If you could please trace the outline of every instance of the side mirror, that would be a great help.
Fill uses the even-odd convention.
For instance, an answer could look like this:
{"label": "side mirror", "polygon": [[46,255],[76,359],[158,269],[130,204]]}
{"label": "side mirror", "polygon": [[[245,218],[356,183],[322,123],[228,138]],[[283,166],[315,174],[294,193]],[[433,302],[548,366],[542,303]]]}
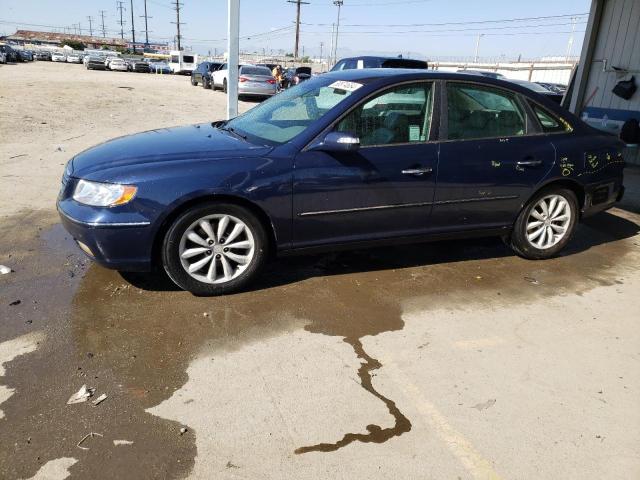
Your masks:
{"label": "side mirror", "polygon": [[322,141],[315,144],[310,150],[330,152],[348,152],[357,150],[360,146],[360,139],[356,136],[350,133],[344,132],[335,132],[335,131],[327,134]]}

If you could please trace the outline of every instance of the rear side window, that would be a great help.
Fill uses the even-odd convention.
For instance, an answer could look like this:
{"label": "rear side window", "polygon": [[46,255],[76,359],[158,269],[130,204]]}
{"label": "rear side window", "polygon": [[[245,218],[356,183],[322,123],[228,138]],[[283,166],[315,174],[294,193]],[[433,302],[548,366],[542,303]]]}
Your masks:
{"label": "rear side window", "polygon": [[572,131],[571,127],[564,121],[558,118],[538,105],[531,103],[530,104],[539,122],[543,132],[547,133],[560,132],[568,132]]}
{"label": "rear side window", "polygon": [[525,116],[514,95],[502,90],[476,85],[449,83],[447,87],[448,119],[448,139],[457,140],[519,136],[526,135],[526,123]]}
{"label": "rear side window", "polygon": [[183,56],[183,62],[188,63],[193,63],[194,61],[194,57],[192,56]]}

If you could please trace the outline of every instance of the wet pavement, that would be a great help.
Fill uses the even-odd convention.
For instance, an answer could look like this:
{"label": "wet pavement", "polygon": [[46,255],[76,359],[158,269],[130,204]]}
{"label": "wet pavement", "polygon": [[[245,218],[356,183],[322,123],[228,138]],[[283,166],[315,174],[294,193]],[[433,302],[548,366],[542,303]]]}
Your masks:
{"label": "wet pavement", "polygon": [[[542,262],[523,261],[495,239],[443,242],[272,261],[253,290],[218,298],[198,298],[178,290],[163,275],[121,274],[91,264],[61,228],[53,211],[26,212],[1,219],[0,262],[16,271],[0,277],[0,368],[0,478],[26,478],[50,470],[52,478],[263,478],[629,478],[640,476],[638,445],[640,369],[635,291],[640,283],[638,172],[632,175],[632,188],[622,207],[586,220],[562,257]],[[100,404],[66,405],[67,398],[84,384],[109,397]],[[101,435],[86,439],[78,448],[77,443],[92,431]],[[593,434],[590,423],[603,430]]]}

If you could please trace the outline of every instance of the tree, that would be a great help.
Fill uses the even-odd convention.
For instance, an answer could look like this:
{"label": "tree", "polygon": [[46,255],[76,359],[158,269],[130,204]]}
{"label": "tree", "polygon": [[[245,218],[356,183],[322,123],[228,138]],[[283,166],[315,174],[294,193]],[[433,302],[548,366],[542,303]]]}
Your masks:
{"label": "tree", "polygon": [[62,46],[66,45],[70,47],[74,50],[79,50],[77,51],[83,50],[86,48],[85,44],[79,41],[71,40],[66,40],[62,42]]}

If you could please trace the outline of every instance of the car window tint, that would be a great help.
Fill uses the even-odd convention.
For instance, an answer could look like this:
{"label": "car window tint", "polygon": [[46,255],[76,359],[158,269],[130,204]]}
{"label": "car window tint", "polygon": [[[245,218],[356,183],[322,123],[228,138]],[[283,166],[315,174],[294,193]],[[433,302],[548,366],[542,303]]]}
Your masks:
{"label": "car window tint", "polygon": [[378,59],[370,58],[365,58],[363,61],[364,68],[377,68],[381,65]]}
{"label": "car window tint", "polygon": [[385,145],[428,141],[431,124],[432,96],[432,83],[418,83],[417,84],[405,85],[386,90],[379,95],[367,101],[355,109],[337,124],[337,131],[352,133],[359,137],[361,146]]}
{"label": "car window tint", "polygon": [[271,76],[271,73],[267,68],[263,67],[244,66],[240,68],[240,73],[246,75],[252,75]]}
{"label": "car window tint", "polygon": [[530,103],[530,104],[536,115],[542,128],[543,132],[547,133],[556,132],[570,131],[570,127],[564,122],[559,119],[541,107],[535,104]]}
{"label": "car window tint", "polygon": [[448,138],[456,140],[499,137],[520,136],[526,134],[526,125],[525,116],[518,104],[514,95],[504,91],[488,87],[450,83],[447,87],[448,119]]}

